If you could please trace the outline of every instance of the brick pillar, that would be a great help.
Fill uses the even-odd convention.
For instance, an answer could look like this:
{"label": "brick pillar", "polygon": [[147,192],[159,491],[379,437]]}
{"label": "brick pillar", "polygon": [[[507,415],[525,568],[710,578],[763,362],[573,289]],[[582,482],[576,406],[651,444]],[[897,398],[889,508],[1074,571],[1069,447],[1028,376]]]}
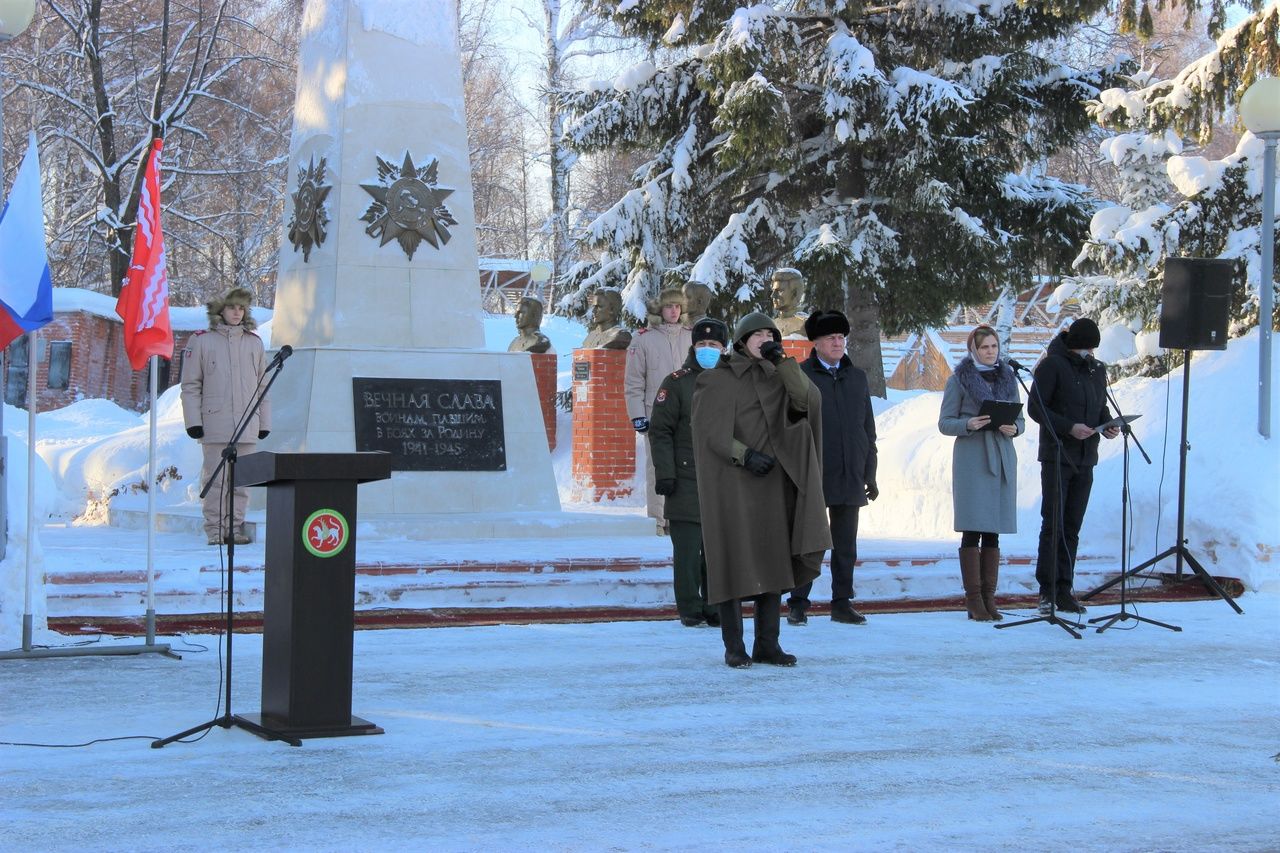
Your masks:
{"label": "brick pillar", "polygon": [[635,472],[635,433],[627,416],[624,395],[625,350],[575,349],[572,363],[573,421],[572,473],[575,497],[596,501],[629,495],[632,491]]}
{"label": "brick pillar", "polygon": [[557,388],[557,355],[551,351],[543,353],[530,353],[537,391],[547,436],[548,450],[554,450],[557,444],[556,431],[556,414],[555,399]]}
{"label": "brick pillar", "polygon": [[799,362],[803,362],[808,358],[813,347],[812,342],[806,339],[785,338],[781,343],[787,355],[793,357]]}

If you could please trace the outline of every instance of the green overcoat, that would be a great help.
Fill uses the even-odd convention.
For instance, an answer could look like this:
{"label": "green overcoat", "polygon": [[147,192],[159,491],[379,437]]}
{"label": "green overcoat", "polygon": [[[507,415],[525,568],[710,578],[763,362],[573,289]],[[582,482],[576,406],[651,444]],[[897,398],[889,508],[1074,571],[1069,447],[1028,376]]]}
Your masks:
{"label": "green overcoat", "polygon": [[[715,369],[703,371],[696,382],[693,400],[692,429],[704,547],[708,570],[708,604],[789,590],[815,579],[820,560],[803,561],[792,558],[823,552],[832,545],[822,486],[821,455],[821,395],[791,357],[778,367],[736,351]],[[740,465],[745,447],[768,454],[778,461],[765,477],[756,476]]]}

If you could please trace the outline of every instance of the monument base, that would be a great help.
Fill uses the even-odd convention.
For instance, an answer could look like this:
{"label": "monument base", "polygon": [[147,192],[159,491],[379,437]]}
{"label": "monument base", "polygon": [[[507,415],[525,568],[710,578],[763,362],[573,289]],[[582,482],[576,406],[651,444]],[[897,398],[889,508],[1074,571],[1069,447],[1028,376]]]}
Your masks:
{"label": "monument base", "polygon": [[[260,451],[324,453],[387,449],[395,454],[391,479],[360,486],[360,518],[458,513],[559,512],[560,504],[547,447],[547,436],[530,359],[524,354],[466,350],[408,350],[334,346],[316,348],[296,347],[271,391],[272,427],[270,438],[258,444]],[[437,383],[432,388],[479,383],[501,388],[497,410],[475,410],[465,396],[436,390],[416,396],[396,389],[412,389],[415,382]],[[374,389],[355,399],[352,380]],[[393,402],[371,411],[370,394]],[[375,431],[380,444],[368,445]],[[250,506],[262,506],[260,496]]]}

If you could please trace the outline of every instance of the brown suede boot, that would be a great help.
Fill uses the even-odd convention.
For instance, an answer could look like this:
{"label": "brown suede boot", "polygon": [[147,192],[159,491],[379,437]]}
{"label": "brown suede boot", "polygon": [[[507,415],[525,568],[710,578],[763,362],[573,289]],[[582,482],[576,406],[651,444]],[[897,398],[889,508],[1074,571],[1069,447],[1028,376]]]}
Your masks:
{"label": "brown suede boot", "polygon": [[969,619],[977,621],[993,621],[983,602],[980,577],[979,548],[975,547],[960,547],[959,552],[960,565],[965,598],[965,602]]}
{"label": "brown suede boot", "polygon": [[996,606],[994,595],[998,585],[1000,554],[999,548],[981,548],[979,553],[980,585],[982,599],[985,608],[994,621],[1002,621],[1003,617]]}

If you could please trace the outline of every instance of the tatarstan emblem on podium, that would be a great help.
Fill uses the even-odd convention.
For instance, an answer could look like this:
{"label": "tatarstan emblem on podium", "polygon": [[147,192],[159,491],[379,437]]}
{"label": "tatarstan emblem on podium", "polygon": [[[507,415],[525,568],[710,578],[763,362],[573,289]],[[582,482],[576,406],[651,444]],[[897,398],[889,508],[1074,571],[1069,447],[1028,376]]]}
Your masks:
{"label": "tatarstan emblem on podium", "polygon": [[332,557],[340,553],[346,546],[350,538],[350,531],[348,523],[344,516],[335,509],[324,508],[315,511],[307,519],[302,528],[302,541],[308,552],[317,557],[324,558]]}
{"label": "tatarstan emblem on podium", "polygon": [[426,166],[416,167],[411,154],[406,150],[402,165],[398,167],[380,157],[376,157],[379,184],[360,184],[374,199],[360,220],[371,223],[365,230],[369,236],[380,239],[380,247],[395,239],[411,261],[421,241],[425,240],[436,248],[441,248],[451,237],[448,227],[458,223],[442,201],[455,190],[438,185],[438,159],[432,158]]}

